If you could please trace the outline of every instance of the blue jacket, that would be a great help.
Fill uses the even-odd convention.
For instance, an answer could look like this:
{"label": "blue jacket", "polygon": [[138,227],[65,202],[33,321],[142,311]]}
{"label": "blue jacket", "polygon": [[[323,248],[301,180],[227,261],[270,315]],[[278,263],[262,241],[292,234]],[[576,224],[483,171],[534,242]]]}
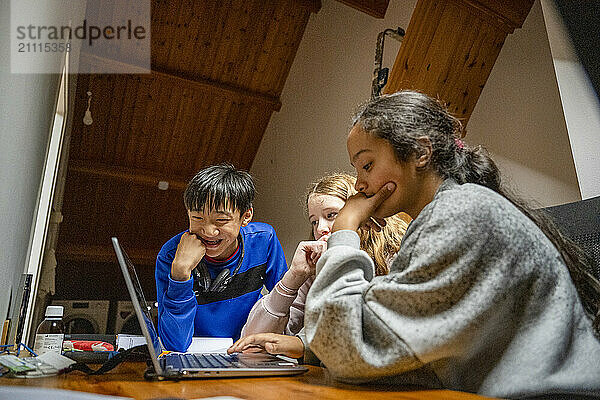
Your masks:
{"label": "blue jacket", "polygon": [[[182,232],[165,243],[158,254],[155,273],[159,314],[158,319],[158,333],[166,350],[177,351],[185,351],[191,343],[193,336],[218,337],[231,337],[237,339],[252,307],[260,297],[263,284],[270,292],[286,271],[287,266],[283,250],[274,230],[270,225],[255,222],[241,228],[240,232],[244,241],[244,256],[240,269],[224,291],[205,293],[201,291],[197,298],[194,289],[198,288],[194,278],[184,281],[173,281],[170,276],[171,267]],[[206,263],[212,279],[225,267],[233,272],[242,253],[238,250],[229,260],[218,264]]]}

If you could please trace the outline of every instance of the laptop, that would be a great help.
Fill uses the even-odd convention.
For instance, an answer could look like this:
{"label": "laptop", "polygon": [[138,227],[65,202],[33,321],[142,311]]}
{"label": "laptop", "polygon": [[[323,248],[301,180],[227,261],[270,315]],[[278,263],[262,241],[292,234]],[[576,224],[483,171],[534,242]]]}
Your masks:
{"label": "laptop", "polygon": [[120,245],[117,238],[113,236],[112,241],[140,327],[146,342],[154,370],[152,374],[146,373],[147,377],[151,376],[161,380],[169,379],[173,380],[223,377],[241,377],[295,375],[305,373],[308,369],[298,364],[293,360],[277,356],[262,353],[246,354],[207,353],[203,354],[181,353],[169,353],[162,356],[163,348],[152,320],[134,265]]}

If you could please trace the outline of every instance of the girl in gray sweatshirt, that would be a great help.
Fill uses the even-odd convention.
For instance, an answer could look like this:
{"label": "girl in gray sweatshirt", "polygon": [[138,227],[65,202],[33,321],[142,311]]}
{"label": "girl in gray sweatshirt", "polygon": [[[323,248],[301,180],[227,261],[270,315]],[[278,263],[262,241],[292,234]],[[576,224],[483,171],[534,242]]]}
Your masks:
{"label": "girl in gray sweatshirt", "polygon": [[[482,148],[467,147],[460,139],[461,125],[436,101],[419,92],[405,91],[371,100],[359,112],[347,143],[350,160],[357,172],[357,194],[349,199],[336,218],[326,251],[317,263],[317,275],[306,300],[305,329],[307,346],[337,379],[354,383],[379,381],[467,391],[489,396],[519,398],[561,393],[572,395],[600,395],[600,345],[589,313],[596,314],[598,305],[579,299],[598,299],[597,287],[580,253],[562,237],[543,215],[536,213],[503,189],[497,167]],[[374,276],[373,261],[359,247],[358,227],[380,229],[375,222],[403,210],[413,218],[388,276]]]}

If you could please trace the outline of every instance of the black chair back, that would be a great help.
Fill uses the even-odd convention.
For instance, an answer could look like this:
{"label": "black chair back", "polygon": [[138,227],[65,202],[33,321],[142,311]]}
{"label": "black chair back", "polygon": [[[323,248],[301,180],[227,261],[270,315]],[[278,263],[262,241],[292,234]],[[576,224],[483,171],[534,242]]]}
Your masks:
{"label": "black chair back", "polygon": [[583,249],[594,263],[590,272],[598,279],[600,279],[600,195],[598,197],[552,207],[544,208],[548,213],[562,233]]}

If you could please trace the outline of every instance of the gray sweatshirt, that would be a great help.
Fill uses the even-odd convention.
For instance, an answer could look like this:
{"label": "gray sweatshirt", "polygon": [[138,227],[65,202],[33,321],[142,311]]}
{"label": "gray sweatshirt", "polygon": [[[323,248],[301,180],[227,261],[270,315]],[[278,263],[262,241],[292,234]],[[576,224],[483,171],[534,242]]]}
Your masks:
{"label": "gray sweatshirt", "polygon": [[434,198],[410,225],[389,275],[374,277],[373,261],[359,247],[359,236],[353,231],[337,231],[329,238],[328,248],[317,264],[317,276],[307,296],[305,320],[306,339],[312,352],[322,361],[336,379],[356,383],[379,380],[401,384],[414,384],[472,392],[495,397],[526,397],[547,393],[600,394],[600,342],[594,337],[591,322],[585,314],[567,269],[558,252],[538,227],[503,197],[484,187],[472,184],[459,185],[448,179],[439,188]]}

